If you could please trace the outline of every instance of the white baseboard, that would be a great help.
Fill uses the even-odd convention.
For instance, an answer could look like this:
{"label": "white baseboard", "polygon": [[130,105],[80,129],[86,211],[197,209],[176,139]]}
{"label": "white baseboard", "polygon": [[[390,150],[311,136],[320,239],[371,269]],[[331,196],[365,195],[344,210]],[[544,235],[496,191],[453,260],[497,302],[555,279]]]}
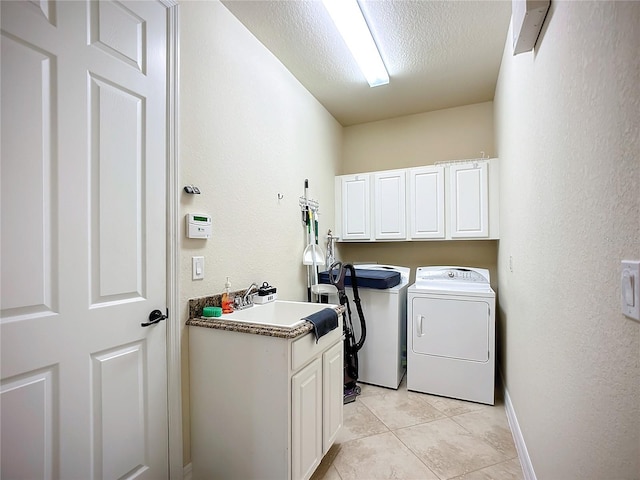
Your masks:
{"label": "white baseboard", "polygon": [[537,480],[526,446],[524,439],[517,420],[516,414],[503,378],[505,408],[507,419],[512,432],[519,460],[522,467],[525,480]]}
{"label": "white baseboard", "polygon": [[192,463],[190,463],[183,467],[183,480],[192,480]]}

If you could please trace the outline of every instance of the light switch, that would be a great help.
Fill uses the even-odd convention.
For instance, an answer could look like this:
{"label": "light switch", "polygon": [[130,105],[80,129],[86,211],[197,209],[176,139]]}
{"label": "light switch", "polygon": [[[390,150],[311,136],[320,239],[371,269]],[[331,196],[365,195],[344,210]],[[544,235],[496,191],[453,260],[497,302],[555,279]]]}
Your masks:
{"label": "light switch", "polygon": [[621,291],[622,311],[624,315],[640,321],[640,261],[622,261],[621,286]]}
{"label": "light switch", "polygon": [[192,280],[197,280],[204,279],[204,256],[193,256],[192,259]]}

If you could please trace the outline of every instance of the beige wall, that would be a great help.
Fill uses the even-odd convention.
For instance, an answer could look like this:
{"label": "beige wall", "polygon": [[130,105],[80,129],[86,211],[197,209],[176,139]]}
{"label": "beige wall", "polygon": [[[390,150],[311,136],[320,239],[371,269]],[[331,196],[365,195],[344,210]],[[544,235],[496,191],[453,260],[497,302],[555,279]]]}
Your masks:
{"label": "beige wall", "polygon": [[415,279],[415,269],[420,266],[433,265],[464,265],[490,269],[492,287],[497,290],[497,240],[482,240],[480,241],[426,241],[400,242],[344,243],[340,244],[339,257],[343,262],[372,263],[406,266],[411,268],[410,282]]}
{"label": "beige wall", "polygon": [[343,162],[340,168],[340,174],[346,174],[402,168],[433,164],[439,161],[478,158],[482,150],[486,155],[495,156],[494,137],[493,102],[482,103],[430,112],[346,127],[344,131],[343,148]]}
{"label": "beige wall", "polygon": [[[502,367],[506,384],[538,479],[639,479],[640,471],[640,323],[624,317],[620,311],[620,260],[640,258],[640,63],[640,2],[553,2],[535,52],[512,56],[510,41],[505,49],[495,100],[497,147],[501,163],[501,238],[499,248],[499,282],[506,349]],[[513,271],[508,268],[512,257]]]}
{"label": "beige wall", "polygon": [[[218,2],[183,2],[180,7],[180,83],[180,159],[182,184],[196,184],[202,192],[201,196],[181,194],[181,217],[190,212],[207,213],[213,216],[213,238],[206,241],[182,238],[180,286],[182,325],[186,321],[188,298],[220,293],[224,289],[225,277],[230,275],[233,289],[244,289],[252,282],[267,281],[278,288],[279,299],[306,300],[306,270],[302,263],[302,253],[306,242],[298,201],[304,190],[304,180],[309,179],[309,195],[321,203],[320,228],[325,229],[333,224],[334,206],[333,182],[339,163],[342,128],[275,58]],[[183,374],[184,463],[190,463],[189,421],[188,329],[184,327],[182,339]],[[195,255],[205,255],[205,280],[191,280],[191,257]]]}
{"label": "beige wall", "polygon": [[[434,164],[439,161],[478,158],[483,151],[485,155],[495,156],[494,140],[493,101],[352,126],[344,128],[341,174],[359,173]],[[338,247],[339,258],[346,262],[374,262],[411,267],[411,279],[413,280],[416,267],[428,265],[464,265],[491,269],[492,285],[497,286],[496,266],[497,262],[497,241],[422,241],[417,242],[359,243],[340,243]]]}

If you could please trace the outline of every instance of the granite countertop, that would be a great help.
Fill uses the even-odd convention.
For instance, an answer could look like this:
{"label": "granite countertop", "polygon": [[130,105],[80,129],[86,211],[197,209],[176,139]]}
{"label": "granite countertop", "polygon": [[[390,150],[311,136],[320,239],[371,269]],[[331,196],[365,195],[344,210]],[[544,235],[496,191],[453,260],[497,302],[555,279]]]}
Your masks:
{"label": "granite countertop", "polygon": [[[288,339],[292,339],[307,334],[313,330],[313,324],[307,321],[293,328],[250,323],[246,322],[240,322],[213,317],[203,318],[202,315],[203,306],[220,306],[221,295],[213,295],[215,296],[203,297],[189,300],[189,318],[185,325],[216,329],[269,336]],[[335,309],[339,316],[346,310],[344,306],[338,305]],[[242,291],[232,293],[243,295]]]}
{"label": "granite countertop", "polygon": [[293,328],[256,324],[245,322],[239,322],[217,318],[201,318],[190,318],[185,325],[217,329],[245,333],[255,334],[282,338],[291,339],[304,335],[312,331],[314,325],[307,321]]}

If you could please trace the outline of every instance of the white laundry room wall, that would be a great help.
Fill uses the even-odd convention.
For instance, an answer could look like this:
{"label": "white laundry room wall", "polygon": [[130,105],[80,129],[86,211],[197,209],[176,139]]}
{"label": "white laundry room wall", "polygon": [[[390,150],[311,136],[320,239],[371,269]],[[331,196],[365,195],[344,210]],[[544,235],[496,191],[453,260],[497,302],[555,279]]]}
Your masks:
{"label": "white laundry room wall", "polygon": [[553,2],[535,51],[513,56],[510,35],[504,52],[495,99],[496,144],[501,163],[501,211],[498,265],[501,314],[505,336],[502,366],[505,382],[530,459],[530,470],[538,479],[640,479],[640,323],[622,315],[620,292],[621,259],[640,259],[640,47],[640,2]]}
{"label": "white laundry room wall", "polygon": [[[190,2],[180,3],[180,175],[182,184],[194,184],[202,191],[200,195],[181,194],[181,216],[191,213],[206,213],[213,217],[213,237],[208,240],[187,239],[182,234],[180,286],[182,326],[187,319],[187,299],[223,292],[226,276],[231,276],[232,290],[244,289],[252,282],[267,281],[278,288],[279,299],[306,300],[306,269],[301,262],[307,236],[302,225],[299,198],[304,192],[304,180],[309,178],[309,196],[320,202],[320,229],[333,228],[334,208],[333,184],[339,163],[342,127],[267,49],[218,2]],[[188,330],[185,326],[182,337],[182,357],[184,464],[190,463],[189,424]],[[191,256],[205,256],[205,280],[192,281]]]}

